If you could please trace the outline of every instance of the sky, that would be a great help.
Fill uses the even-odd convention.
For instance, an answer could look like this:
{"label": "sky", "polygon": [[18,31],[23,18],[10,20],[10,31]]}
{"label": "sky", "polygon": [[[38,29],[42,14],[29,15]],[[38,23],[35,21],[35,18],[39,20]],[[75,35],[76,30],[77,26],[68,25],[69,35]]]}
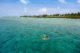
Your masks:
{"label": "sky", "polygon": [[49,14],[47,15],[55,14],[59,14],[57,13],[61,14],[70,13],[75,13],[80,12],[80,0],[0,0],[0,16],[16,16],[29,15],[36,15]]}

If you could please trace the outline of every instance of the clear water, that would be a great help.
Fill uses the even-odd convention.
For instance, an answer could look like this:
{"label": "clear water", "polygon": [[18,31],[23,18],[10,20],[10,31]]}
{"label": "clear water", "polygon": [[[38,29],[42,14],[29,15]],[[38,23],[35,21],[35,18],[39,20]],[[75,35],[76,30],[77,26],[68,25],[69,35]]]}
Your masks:
{"label": "clear water", "polygon": [[[0,53],[80,53],[80,19],[56,19],[50,18],[52,19],[46,18],[0,18]],[[45,34],[49,36],[51,35],[54,36],[54,39],[46,40],[42,40],[43,37],[41,37]]]}

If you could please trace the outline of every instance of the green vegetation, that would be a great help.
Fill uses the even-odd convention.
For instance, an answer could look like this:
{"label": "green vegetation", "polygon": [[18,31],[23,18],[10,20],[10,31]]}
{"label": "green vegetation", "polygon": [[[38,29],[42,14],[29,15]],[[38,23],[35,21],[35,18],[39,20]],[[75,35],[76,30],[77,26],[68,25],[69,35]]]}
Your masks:
{"label": "green vegetation", "polygon": [[32,16],[19,16],[22,17],[29,17],[42,18],[71,18],[76,19],[80,19],[80,12],[76,13],[72,13],[66,14],[59,14],[47,15],[46,14],[44,15]]}

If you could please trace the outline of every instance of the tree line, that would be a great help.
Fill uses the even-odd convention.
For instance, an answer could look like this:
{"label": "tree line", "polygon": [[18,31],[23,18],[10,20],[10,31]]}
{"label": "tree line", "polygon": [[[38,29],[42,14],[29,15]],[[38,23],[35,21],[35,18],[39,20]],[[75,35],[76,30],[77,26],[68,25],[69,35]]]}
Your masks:
{"label": "tree line", "polygon": [[58,14],[48,15],[46,14],[42,15],[38,15],[36,16],[37,15],[31,16],[20,16],[23,17],[29,17],[42,18],[76,18],[74,19],[79,18],[80,18],[80,12],[76,13],[72,13],[62,14]]}

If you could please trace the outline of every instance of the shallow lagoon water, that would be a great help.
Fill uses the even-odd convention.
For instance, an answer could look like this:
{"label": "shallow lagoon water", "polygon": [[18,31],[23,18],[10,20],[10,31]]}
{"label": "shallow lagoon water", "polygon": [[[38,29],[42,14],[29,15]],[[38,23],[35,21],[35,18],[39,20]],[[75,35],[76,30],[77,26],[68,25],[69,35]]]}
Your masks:
{"label": "shallow lagoon water", "polygon": [[[0,18],[0,53],[80,53],[80,19],[58,19],[50,18],[52,19],[46,18],[18,18],[20,17],[16,18],[12,17],[14,18]],[[53,39],[45,40],[42,39],[44,34],[49,36],[51,35],[55,37]]]}

